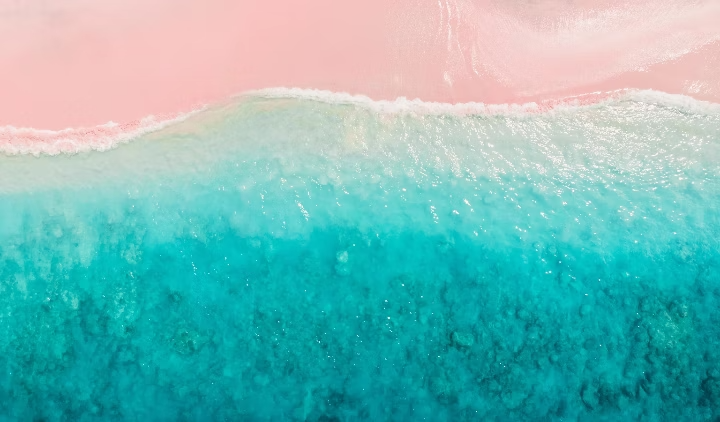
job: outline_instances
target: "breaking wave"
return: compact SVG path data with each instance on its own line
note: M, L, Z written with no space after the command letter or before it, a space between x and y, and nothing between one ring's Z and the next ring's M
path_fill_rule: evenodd
M633 102L674 109L687 113L704 115L711 114L720 114L720 104L697 100L688 96L649 90L622 90L607 92L596 92L554 100L516 104L488 104L479 102L457 103L430 102L402 97L392 100L374 100L366 96L312 89L278 87L246 92L233 97L232 101L243 101L249 98L294 99L352 106L386 114L448 115L463 116L481 115L494 116L516 116L561 113L566 114L590 107L601 107L620 102ZM7 155L54 155L109 150L146 134L164 129L210 109L212 107L204 106L188 112L174 115L152 116L125 124L112 122L92 127L69 128L57 131L9 126L0 127L0 153Z

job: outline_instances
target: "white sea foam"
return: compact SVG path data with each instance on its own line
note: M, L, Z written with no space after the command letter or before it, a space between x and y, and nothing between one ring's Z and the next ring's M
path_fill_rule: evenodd
M647 103L669 108L673 108L684 112L693 114L710 115L720 114L720 104L706 101L698 100L689 96L678 94L671 94L660 91L650 90L627 90L624 98L628 100L640 103Z
M392 100L374 100L366 96L322 90L277 87L247 92L240 95L267 98L300 99L334 104L358 106L382 113L405 113L435 115L512 115L547 113L577 110L583 108L601 106L620 101L634 101L640 103L649 103L697 114L720 114L720 104L695 99L686 95L665 93L660 91L625 89L608 92L596 92L549 101L518 104L488 104L480 102L456 103L426 102L419 99L412 100L402 97Z
M609 92L597 92L550 101L519 104L487 104L479 102L455 103L425 102L419 99L412 100L402 97L392 100L374 100L366 96L322 90L278 87L246 92L234 97L238 102L250 98L283 99L293 99L354 106L385 114L446 115L468 116L477 115L500 116L535 116L539 114L572 113L590 107L600 107L627 101L675 109L689 114L714 115L720 114L720 104L697 100L688 96L649 90L621 90ZM160 130L183 121L209 108L205 106L189 112L165 118L150 116L129 124L119 124L112 122L93 127L63 129L58 131L8 126L0 127L0 152L9 155L47 155L70 154L92 151L106 151L148 133Z
M106 151L148 133L154 132L183 121L205 109L205 106L191 111L164 118L151 115L137 121L126 124L119 124L111 121L105 124L92 127L68 128L60 130L48 130L23 127L5 126L0 126L0 152L9 155L47 155L70 154L91 151Z

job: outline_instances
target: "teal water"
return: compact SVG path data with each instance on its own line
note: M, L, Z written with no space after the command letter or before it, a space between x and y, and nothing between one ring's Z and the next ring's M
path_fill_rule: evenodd
M542 114L519 113L463 115L377 112L365 106L294 99L249 98L106 152L50 157L0 156L0 420L245 420L249 421L474 420L719 420L720 409L720 112L666 101L648 94Z

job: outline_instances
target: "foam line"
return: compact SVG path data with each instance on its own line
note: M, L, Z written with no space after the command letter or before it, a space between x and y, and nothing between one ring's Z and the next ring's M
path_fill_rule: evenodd
M520 104L489 104L478 102L455 103L426 102L419 99L410 100L404 97L393 100L373 100L367 96L321 90L277 87L247 92L240 95L273 99L298 99L323 102L331 104L350 105L366 108L381 113L405 113L439 115L512 115L546 113L561 111L572 111L580 108L620 101L633 101L641 103L650 103L673 108L696 114L720 114L720 104L695 99L686 95L665 93L660 91L625 89L606 92L596 92L553 100Z
M20 155L31 154L36 156L45 155L71 154L90 151L105 151L116 147L120 144L130 141L142 135L159 130L180 122L202 111L206 107L202 107L191 111L173 116L149 116L143 119L126 124L119 124L112 122L92 127L70 128L56 131L31 128L20 128L12 126L0 126L0 152L9 155Z
M412 100L402 97L392 100L375 100L363 95L353 95L348 93L309 89L279 87L246 92L233 97L234 102L255 98L278 99L293 99L354 106L385 114L444 115L466 116L473 115L502 116L527 116L557 113L571 113L587 107L594 107L621 101L629 101L654 104L694 114L720 114L720 104L697 100L691 97L649 90L622 90L607 92L598 92L549 101L520 104L488 104L476 102L456 103L425 102L419 99ZM45 155L71 154L90 151L106 151L145 134L160 130L209 109L205 106L180 115L163 117L150 116L138 121L127 124L110 123L88 128L72 128L56 131L8 126L0 127L0 152L9 155L31 154L36 156Z

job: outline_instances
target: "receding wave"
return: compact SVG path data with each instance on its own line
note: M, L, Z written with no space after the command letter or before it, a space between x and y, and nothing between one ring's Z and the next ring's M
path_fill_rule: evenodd
M607 92L596 92L553 100L520 104L488 104L479 102L457 103L430 102L402 97L392 100L374 100L364 95L309 89L279 87L246 92L235 96L232 100L238 102L253 98L278 99L292 99L340 105L348 105L384 114L450 115L461 116L483 115L492 116L516 116L561 113L571 113L590 107L601 107L620 102L632 102L655 105L693 114L720 114L720 104L697 100L688 96L649 90L622 90ZM170 116L151 116L126 124L108 123L92 127L69 128L57 131L9 126L0 127L0 153L7 155L48 155L71 154L93 151L106 151L149 133L158 131L186 120L211 108L206 106L188 112Z
M45 155L71 154L90 151L106 151L145 134L162 129L185 120L189 117L196 114L203 109L198 109L187 113L183 113L173 116L149 116L140 120L125 124L120 124L113 122L91 127L68 128L60 130L50 130L9 126L0 126L0 152L9 155L18 155L31 154L36 156Z
M548 113L559 111L572 111L579 108L621 101L634 101L640 103L650 103L699 114L713 114L720 113L720 104L697 100L686 95L664 93L660 91L626 89L607 92L594 92L581 95L539 102L531 102L520 104L489 104L480 102L454 103L426 102L419 99L412 100L402 97L392 100L374 100L366 96L320 90L293 88L270 88L250 92L243 94L268 98L292 98L324 102L332 104L348 104L362 107L383 113L408 113L442 115L510 115Z

